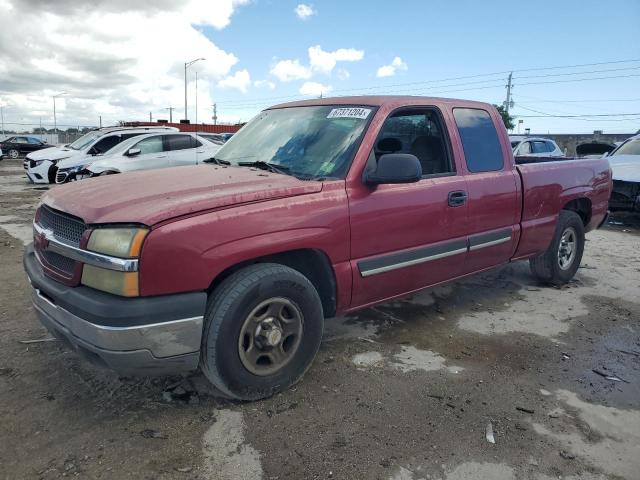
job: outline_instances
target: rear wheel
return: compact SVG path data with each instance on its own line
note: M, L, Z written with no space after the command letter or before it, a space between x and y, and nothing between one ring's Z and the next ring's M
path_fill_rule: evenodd
M13 159L17 159L19 156L19 151L16 149L9 149L7 153L10 158Z
M579 215L572 211L562 210L559 215L556 231L550 245L544 254L530 260L530 266L533 274L541 280L554 285L561 285L570 281L578 270L584 250L585 236L583 222Z
M323 312L320 298L312 283L301 273L283 265L266 263L248 266L236 272L222 282L211 295L206 313L200 364L203 372L208 379L221 393L230 398L242 400L253 400L268 397L287 388L299 380L311 364L319 348L323 329Z

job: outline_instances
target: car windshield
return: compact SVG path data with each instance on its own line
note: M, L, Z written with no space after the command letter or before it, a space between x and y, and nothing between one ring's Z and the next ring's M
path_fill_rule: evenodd
M640 155L640 139L635 139L628 141L621 145L611 156L622 155Z
M257 166L271 166L274 170L301 178L340 178L345 177L369 118L373 115L373 108L349 106L306 106L267 110L260 113L225 143L215 156L215 161L242 166L253 164Z
M73 142L68 147L76 150L80 150L88 146L92 143L98 138L102 136L105 133L98 131L93 131L84 135Z

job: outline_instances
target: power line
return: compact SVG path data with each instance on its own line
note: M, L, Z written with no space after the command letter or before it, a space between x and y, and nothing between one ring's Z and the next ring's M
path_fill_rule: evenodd
M504 75L510 73L510 70L496 72L452 77L416 82L410 82L382 85L354 88L333 90L333 93L364 91L416 85L423 85L448 81ZM515 69L511 72L520 72L541 71L565 68L575 68L593 66L628 63L640 62L640 58L614 61L559 66L531 68L529 69ZM264 103L269 101L283 100L302 97L298 95L287 95L289 96L268 97L249 99L237 102L231 101L220 101L219 104L240 106L240 105L249 106L256 105L250 102L259 102ZM573 75L615 71L640 68L637 66L621 69L609 69L586 72L574 72L558 74L550 74L547 76ZM543 76L523 76L515 78L534 78ZM483 82L498 80L484 80Z

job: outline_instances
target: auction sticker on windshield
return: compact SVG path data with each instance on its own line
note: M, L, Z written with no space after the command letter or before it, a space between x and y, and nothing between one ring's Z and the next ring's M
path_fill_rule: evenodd
M327 116L327 118L349 118L366 119L370 113L372 109L360 108L336 108L331 110Z

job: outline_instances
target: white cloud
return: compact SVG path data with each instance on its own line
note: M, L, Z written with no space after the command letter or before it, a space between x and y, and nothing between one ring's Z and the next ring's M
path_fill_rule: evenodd
M407 64L399 57L397 55L390 64L379 67L376 74L377 77L386 77L393 76L399 71L406 71L408 68Z
M314 96L326 95L328 93L333 90L333 87L329 85L324 85L320 83L314 82L306 82L300 87L299 93L303 95Z
M349 78L350 78L350 73L348 70L344 69L340 69L337 71L337 75L340 80L345 80Z
M248 88L251 84L250 73L245 69L234 72L235 74L226 77L218 82L217 86L221 88L229 88L236 89L246 94Z
M253 83L255 87L260 88L268 88L272 90L276 88L276 87L275 83L269 80L257 80Z
M317 14L317 13L313 8L311 5L303 4L298 4L294 10L296 14L300 19L305 20L309 19L312 16Z
M350 62L360 61L364 56L364 51L351 48L341 48L332 52L323 50L319 45L308 48L309 59L311 70L323 73L329 73L335 68L337 61Z
M334 51L324 51L319 44L308 48L309 66L304 65L297 59L288 59L279 61L270 69L270 74L274 76L283 82L287 82L295 80L306 80L311 78L314 73L330 74L336 66L337 62L353 62L362 60L364 56L364 51L351 48L341 48ZM344 79L349 77L349 73L345 70L341 70L338 74L339 78Z
M218 47L200 31L201 27L223 28L228 25L236 8L249 0L216 0L214 9L210 0L190 0L183 2L167 0L112 0L105 2L93 0L86 3L69 0L46 2L39 0L0 0L0 17L4 20L0 32L0 94L5 105L5 117L36 121L35 112L51 112L43 118L43 123L52 123L51 94L66 90L69 94L58 102L58 124L96 125L101 114L105 125L120 120L138 120L151 110L155 117L167 115L162 112L165 107L182 105L184 100L184 62L200 57L207 58L188 69L188 88L190 109L194 107L195 92L194 73L199 72L198 99L203 105L211 103L209 88L217 79L224 78L238 61L235 55ZM32 11L39 11L38 28L33 28L31 16ZM174 119L184 117L181 107L174 115Z
M285 82L302 79L307 79L311 77L311 72L308 67L301 65L299 61L297 59L293 60L280 60L269 72L280 80L280 81Z

